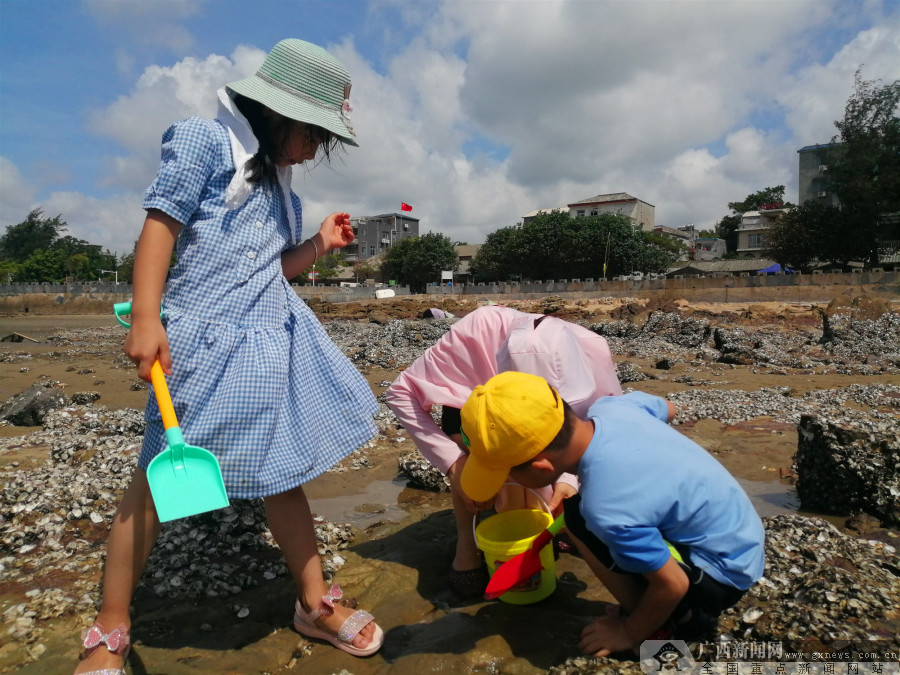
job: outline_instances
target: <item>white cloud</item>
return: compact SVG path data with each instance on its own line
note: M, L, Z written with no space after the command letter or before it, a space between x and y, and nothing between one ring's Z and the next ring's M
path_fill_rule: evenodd
M627 192L656 205L656 223L673 226L691 222L707 228L728 212L727 203L769 186L785 184L788 200L796 193L797 148L830 139L851 90L853 73L861 63L865 79L893 79L900 54L900 36L877 11L884 3L867 4L874 23L854 32L861 19L838 1L776 2L647 2L483 2L405 3L370 6L367 38L350 35L328 47L354 75L351 103L360 145L327 166L295 170L294 185L304 202L308 235L331 210L370 215L398 210L401 200L411 204L423 228L473 243L535 209L557 206L605 192ZM121 156L104 158L104 188L119 193L109 200L58 192L51 196L56 209L88 239L129 250L141 223L140 198L156 170L161 132L172 122L189 115L213 116L217 87L254 72L266 54L255 46L240 46L228 56L183 57L172 65L145 67L129 91L89 117L89 129L120 144ZM400 9L402 25L379 28L386 8ZM103 6L152 3L96 3L93 11L105 11ZM134 14L112 17L115 21L135 20Z
M141 194L123 193L110 198L100 199L73 192L54 192L42 204L45 215L61 214L68 227L67 234L92 243L99 244L121 256L132 252L134 243L139 235L145 214L141 206Z
M121 96L106 108L93 111L88 118L88 129L96 135L110 138L132 154L102 160L109 170L100 181L103 186L111 188L119 187L134 190L147 188L155 173L159 160L159 146L162 134L173 122L191 116L214 117L216 112L216 91L224 84L250 75L257 70L266 53L251 47L239 46L230 58L213 54L202 60L188 57L169 67L149 66L137 80L131 93Z
M785 109L785 121L797 140L798 147L827 142L838 133L833 121L842 119L846 102L853 93L854 75L859 67L864 80L882 80L887 83L897 79L900 60L900 33L886 25L861 32L852 39L826 63L811 65L800 70L795 76L786 78L785 87L775 94Z
M0 234L4 233L7 226L17 224L23 221L33 207L33 200L36 193L35 187L25 180L17 166L7 158L0 156Z

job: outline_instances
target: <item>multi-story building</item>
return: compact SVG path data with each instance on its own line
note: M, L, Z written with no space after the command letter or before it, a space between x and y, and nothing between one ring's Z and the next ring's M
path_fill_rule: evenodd
M603 195L599 195L562 206L535 210L523 216L523 225L539 215L557 212L568 212L571 217L595 216L609 213L627 215L637 230L654 231L655 223L655 207L626 193L614 193Z
M722 239L709 237L711 238L695 238L692 250L692 259L696 261L709 261L720 260L727 252L726 240Z
M747 256L761 257L765 246L765 234L769 227L788 210L781 203L761 204L758 210L746 212L742 216L741 223L737 229L738 238L737 253Z
M827 205L835 206L839 204L839 200L832 190L828 174L828 153L840 146L840 142L827 144L806 146L798 150L798 200L800 204L812 201L817 201Z
M392 213L352 218L351 223L355 236L355 241L343 249L348 262L362 261L384 252L401 239L419 236L419 220L404 213Z
M635 228L651 232L655 227L655 206L645 202L627 193L616 193L599 195L567 204L571 217L603 215L608 213L625 215L631 220Z

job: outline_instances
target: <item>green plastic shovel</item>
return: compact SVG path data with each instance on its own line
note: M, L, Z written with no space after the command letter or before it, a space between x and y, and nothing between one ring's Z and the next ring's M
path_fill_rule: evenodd
M123 319L122 316L131 314L132 302L115 303L113 307L116 318L121 325L127 328L130 328L130 324ZM160 317L165 319L165 312L161 308Z
M186 444L179 427L162 368L157 360L151 368L151 379L165 430L167 448L153 459L147 468L147 478L160 521L164 522L226 507L229 503L218 460L210 451Z
M161 365L156 360L151 369L151 379L166 433L167 448L153 459L147 469L147 478L160 521L164 522L226 507L229 503L217 457L207 450L186 444L179 426ZM122 317L131 313L131 302L114 304L114 313L119 323L126 327L131 327Z

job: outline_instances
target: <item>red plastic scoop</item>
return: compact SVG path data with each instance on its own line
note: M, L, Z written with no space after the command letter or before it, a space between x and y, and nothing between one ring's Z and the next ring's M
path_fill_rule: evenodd
M561 514L542 532L533 541L529 549L515 556L497 567L486 588L485 598L490 600L498 597L543 569L540 559L540 551L565 525L564 514Z

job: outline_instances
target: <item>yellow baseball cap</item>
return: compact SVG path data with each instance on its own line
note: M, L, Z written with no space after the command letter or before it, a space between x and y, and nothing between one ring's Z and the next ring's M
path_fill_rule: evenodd
M485 384L475 388L461 409L461 428L464 444L469 448L469 455L461 476L461 488L474 501L487 501L496 495L508 475L510 469L535 457L550 444L562 428L564 417L563 403L557 392L540 376L510 371L495 375Z

